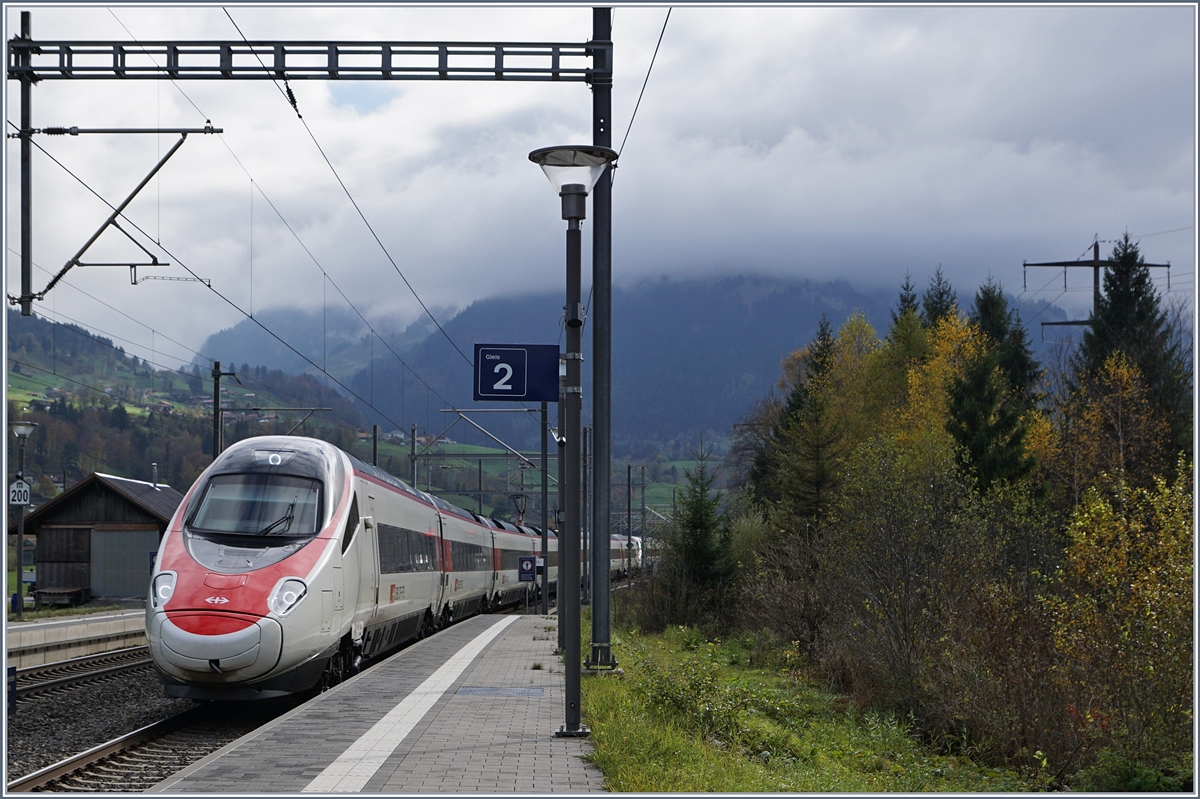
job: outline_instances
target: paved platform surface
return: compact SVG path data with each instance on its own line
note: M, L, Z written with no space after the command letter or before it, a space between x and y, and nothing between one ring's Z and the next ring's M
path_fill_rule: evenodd
M553 616L476 616L416 644L258 730L216 752L149 790L166 793L494 793L603 793L603 777L596 767L581 760L590 748L586 738L555 737L564 720L564 676L559 658L553 654L557 639L557 619Z

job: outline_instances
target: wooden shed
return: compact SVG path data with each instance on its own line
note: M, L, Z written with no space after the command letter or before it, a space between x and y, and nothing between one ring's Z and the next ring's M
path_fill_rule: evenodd
M39 605L46 601L75 600L104 597L145 597L155 558L163 533L184 496L169 486L95 473L35 510L25 520L26 536L36 536L36 595Z

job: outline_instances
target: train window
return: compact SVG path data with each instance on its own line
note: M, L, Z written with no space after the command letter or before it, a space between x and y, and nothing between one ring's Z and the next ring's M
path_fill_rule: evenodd
M458 541L450 541L452 565L454 571L491 571L490 555L491 549L480 545Z
M436 569L432 555L433 538L418 532L381 523L377 527L380 567L381 573L389 574L409 572L430 571Z
M195 532L224 534L255 538L313 536L319 529L321 494L321 482L312 479L276 474L227 474L213 476L207 483L203 496L187 525Z
M359 522L359 513L358 508L357 497L355 494L352 499L351 505L343 537L342 546L342 552L345 553L356 533Z

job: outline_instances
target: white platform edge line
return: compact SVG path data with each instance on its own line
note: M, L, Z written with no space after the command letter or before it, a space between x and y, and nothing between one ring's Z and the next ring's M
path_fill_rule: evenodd
M509 616L485 630L461 649L402 701L352 744L304 788L301 792L359 792L426 714L486 646L511 624L518 620L520 616Z

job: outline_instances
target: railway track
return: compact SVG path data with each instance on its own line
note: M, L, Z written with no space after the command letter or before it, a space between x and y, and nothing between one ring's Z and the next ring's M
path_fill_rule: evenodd
M241 704L237 713L231 713L226 703L213 703L189 710L110 741L8 783L6 787L9 792L53 791L58 792L141 792L296 706L294 702L264 703L249 707Z
M148 647L140 646L21 669L17 671L16 691L18 700L55 691L67 690L88 683L108 679L133 670L152 667Z
M311 694L282 699L251 702L210 702L143 727L11 781L6 785L8 792L52 791L57 792L141 792L311 698ZM71 688L117 680L137 669L152 667L147 647L133 647L125 650L18 670L18 699L25 699L38 694L66 696ZM521 613L522 607L502 610L502 614Z

